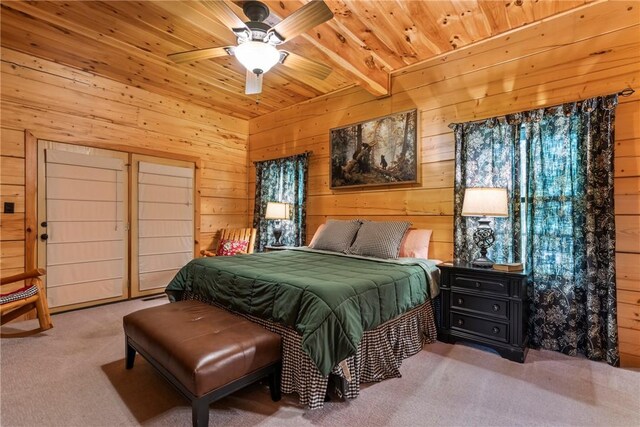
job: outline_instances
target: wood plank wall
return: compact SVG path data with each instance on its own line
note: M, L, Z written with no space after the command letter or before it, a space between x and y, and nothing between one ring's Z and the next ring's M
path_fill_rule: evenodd
M402 219L411 221L415 226L434 229L429 256L445 260L453 257L453 223L454 137L447 125L452 122L463 122L616 92L628 86L637 89L634 96L620 99L616 124L616 179L617 272L620 346L623 365L640 365L640 17L637 2L600 3L567 13L430 61L393 76L391 97L375 99L361 89L353 88L250 120L249 125L249 216L252 217L255 174L251 161L275 158L311 149L308 207L308 242L318 226L328 218ZM421 185L401 188L385 187L338 191L329 190L328 129L411 108L418 108L420 125Z
M3 48L2 52L1 97L1 138L0 207L6 201L16 203L15 214L1 214L1 266L3 275L22 272L25 267L24 246L24 207L25 161L24 130L27 129L38 138L70 143L91 145L96 144L122 151L145 150L162 153L169 157L173 154L190 156L202 159L201 182L201 215L199 219L202 247L209 246L215 234L223 227L247 227L247 148L248 122L170 97L155 94L72 68Z

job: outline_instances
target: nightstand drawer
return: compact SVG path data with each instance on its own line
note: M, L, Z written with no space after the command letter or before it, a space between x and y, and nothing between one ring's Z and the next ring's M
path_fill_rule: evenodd
M504 295L509 295L509 282L507 278L503 280L496 278L480 278L477 276L469 276L462 274L457 274L453 276L451 285L459 287L473 289L486 292L492 292Z
M508 302L509 301L483 297L454 291L451 294L451 308L456 309L476 312L481 314L498 318L508 320Z
M495 341L507 342L508 332L508 325L501 323L464 315L456 312L451 312L451 325L453 329L469 332L477 335L481 335L489 338Z

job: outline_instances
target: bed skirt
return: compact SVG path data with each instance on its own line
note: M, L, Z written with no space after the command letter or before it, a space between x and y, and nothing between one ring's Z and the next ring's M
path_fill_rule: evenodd
M332 373L342 379L338 392L345 398L354 398L359 395L360 384L381 381L388 378L401 377L400 368L402 360L419 352L425 343L436 342L436 329L432 301L427 302L400 316L364 333L356 354L348 358L333 368ZM282 336L283 349L282 376L281 389L282 393L298 393L300 405L315 409L322 408L329 385L329 378L322 375L310 358L302 349L302 337L293 329L278 323L241 313L234 312ZM227 309L213 302L186 291L182 299L195 299Z

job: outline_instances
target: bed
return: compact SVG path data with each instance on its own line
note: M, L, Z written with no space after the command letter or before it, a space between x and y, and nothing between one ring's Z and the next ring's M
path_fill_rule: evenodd
M302 248L258 254L196 259L182 268L166 289L172 300L195 299L214 304L244 316L283 336L283 371L282 392L287 393L297 392L301 403L313 409L322 407L329 383L329 373L340 379L338 390L346 399L358 396L360 384L400 376L399 367L402 360L419 351L425 342L433 342L436 337L432 301L438 291L438 270L435 266L436 262L417 258L381 259Z

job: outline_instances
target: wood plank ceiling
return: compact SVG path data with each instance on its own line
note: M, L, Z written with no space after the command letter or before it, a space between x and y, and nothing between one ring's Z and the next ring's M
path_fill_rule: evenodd
M218 21L204 1L1 1L1 46L75 67L153 92L172 96L242 118L251 118L334 91L355 85L361 86L377 97L389 94L390 74L413 64L585 4L590 0L453 0L431 1L396 0L376 1L348 0L324 0L335 14L333 19L286 43L283 47L302 56L330 65L334 70L324 82L277 65L265 75L262 95L244 95L245 71L234 57L225 57L178 65L168 60L166 54L187 50L236 44L234 34ZM265 1L271 10L270 23L277 22L302 6L306 1ZM245 18L238 4L229 3L240 16Z

